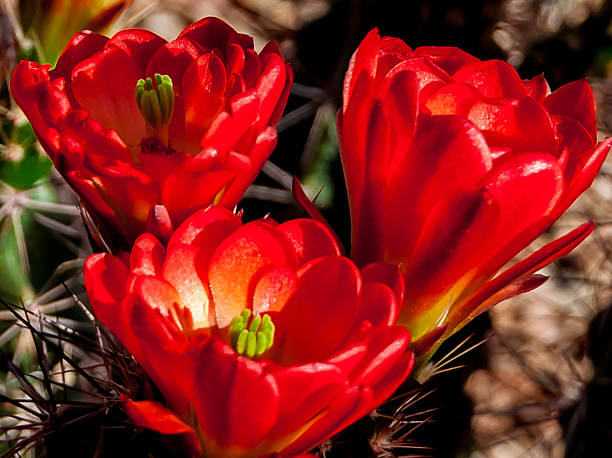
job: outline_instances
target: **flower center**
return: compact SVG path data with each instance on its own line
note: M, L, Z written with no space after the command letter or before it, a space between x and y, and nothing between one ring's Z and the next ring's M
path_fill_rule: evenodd
M159 138L164 144L168 144L168 125L172 118L175 100L172 81L169 75L154 74L155 86L151 77L144 79L139 79L135 88L135 96L137 104L145 120L153 129Z
M229 327L229 333L231 341L231 345L238 354L244 355L250 358L259 357L270 348L273 344L274 339L275 327L269 315L255 316L250 321L251 315L250 309L245 309L238 317L234 318Z

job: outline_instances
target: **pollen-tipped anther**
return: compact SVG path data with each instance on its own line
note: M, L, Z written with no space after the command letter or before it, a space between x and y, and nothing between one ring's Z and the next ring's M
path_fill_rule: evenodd
M237 353L246 356L250 358L259 357L264 353L272 346L274 339L275 327L269 315L256 316L250 321L251 313L250 309L245 309L242 314L235 318L230 324L229 331L232 346Z
M144 79L139 79L135 89L135 96L137 104L141 112L147 123L157 130L170 123L174 108L174 95L172 79L167 75L161 75L157 73L154 76L155 82L155 86L151 77Z

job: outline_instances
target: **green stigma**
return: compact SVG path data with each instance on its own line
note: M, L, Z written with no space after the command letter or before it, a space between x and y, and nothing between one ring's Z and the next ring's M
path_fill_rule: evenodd
M251 315L251 310L245 309L242 314L232 320L229 328L229 332L232 346L237 353L246 356L250 358L259 357L270 348L273 344L274 339L275 327L269 315L255 316L250 321Z
M172 117L175 103L172 79L167 75L161 75L157 73L154 75L155 83L154 87L152 78L139 79L135 89L135 96L137 104L144 118L154 129L158 130L163 126L169 124Z

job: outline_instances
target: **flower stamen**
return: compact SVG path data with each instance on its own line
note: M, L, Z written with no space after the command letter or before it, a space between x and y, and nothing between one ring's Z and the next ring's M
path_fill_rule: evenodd
M249 322L251 315L251 310L245 309L242 314L232 320L229 328L229 332L232 346L237 353L246 356L250 358L259 357L269 349L273 344L274 339L275 327L269 315L256 316Z
M162 75L157 73L154 75L155 83L155 88L151 77L144 79L139 79L135 88L135 96L137 104L143 116L147 122L160 136L163 142L167 143L167 132L167 126L171 121L173 113L175 100L172 79L167 75Z

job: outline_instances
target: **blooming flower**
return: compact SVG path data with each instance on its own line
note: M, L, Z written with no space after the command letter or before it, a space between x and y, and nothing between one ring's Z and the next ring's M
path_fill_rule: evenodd
M253 50L253 39L236 31L219 19L206 18L188 27L174 41L168 42L146 30L122 30L110 38L86 31L75 35L54 68L26 61L20 62L13 75L10 91L29 119L42 145L62 174L97 220L102 232L115 245L129 247L138 235L149 230L164 239L192 212L213 202L231 208L236 204L271 152L276 142L275 126L285 105L293 75L275 43L271 42L258 54Z
M94 254L86 260L84 273L89 299L95 313L136 358L167 399L168 408L149 400L135 402L124 396L125 409L136 424L168 434L186 434L195 452L208 457L256 456L277 453L287 457L306 451L376 407L397 388L412 369L413 355L408 349L409 331L395 324L404 288L397 268L386 264L372 264L360 270L348 259L342 256L333 236L319 221L300 219L279 224L267 219L241 224L240 217L221 207L211 206L192 215L174 233L165 248L151 233L138 237L129 255Z
M407 287L399 322L411 330L413 339L423 338L418 349L426 349L499 301L539 286L546 278L531 273L569 251L587 236L594 226L589 222L495 277L496 272L552 224L591 183L610 147L610 138L597 145L593 94L585 80L569 83L552 93L542 75L523 81L511 66L499 60L482 61L456 48L425 47L412 50L398 38L382 37L373 29L354 53L344 83L343 105L337 117L341 152L349 196L352 225L352 256L359 266L378 260L400 265Z

